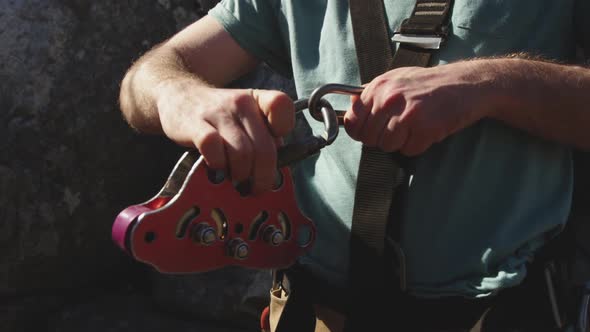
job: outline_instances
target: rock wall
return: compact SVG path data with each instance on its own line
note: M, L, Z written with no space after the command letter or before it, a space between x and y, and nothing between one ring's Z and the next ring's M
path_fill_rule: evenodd
M242 329L257 330L258 312L265 303L270 276L266 271L250 271L234 268L199 275L179 276L162 275L132 260L115 247L111 240L110 229L115 217L123 208L149 199L159 190L183 150L160 136L149 136L133 132L122 119L117 104L119 85L127 67L145 51L203 15L217 1L167 0L0 0L0 125L0 210L0 325L3 331L159 331L164 329L178 331L234 331ZM262 66L256 73L239 81L234 85L262 88L276 88L293 94L291 83Z

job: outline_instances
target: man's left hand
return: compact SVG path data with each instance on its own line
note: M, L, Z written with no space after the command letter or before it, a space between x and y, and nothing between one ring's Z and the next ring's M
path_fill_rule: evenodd
M428 68L418 67L405 67L392 70L377 77L367 85L361 95L352 97L352 106L345 114L344 123L347 133L354 139L362 142L366 145L379 148L387 152L400 151L403 155L413 156L421 154L433 144L485 117L491 110L491 106L486 100L489 75L478 73L476 62L468 61Z

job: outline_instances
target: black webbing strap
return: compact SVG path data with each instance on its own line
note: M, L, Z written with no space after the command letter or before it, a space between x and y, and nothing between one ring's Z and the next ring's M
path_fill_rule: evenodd
M359 70L362 84L370 82L374 78L392 68L393 61L393 57L391 49L387 23L382 0L350 0L349 3Z
M399 242L400 224L390 217L400 215L392 210L392 206L407 186L408 172L404 170L395 154L383 152L375 148L363 146L358 173L350 241L350 267L349 282L353 299L346 327L347 331L367 331L391 319L392 308L389 306L379 307L376 303L383 290L391 287L392 282L385 279L386 264L384 257L386 229L394 246ZM384 8L382 0L349 0L350 10L361 80L364 85L385 71L404 66L428 66L433 50L418 47L404 42L393 55ZM418 0L410 18L404 21L399 31L402 35L436 36L444 37L453 0ZM400 285L405 281L403 255L399 246L396 251L398 262L398 274Z

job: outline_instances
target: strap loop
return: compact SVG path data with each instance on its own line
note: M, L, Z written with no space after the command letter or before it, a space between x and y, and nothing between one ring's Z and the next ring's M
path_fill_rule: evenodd
M449 17L452 5L452 0L418 0L415 6L411 17L403 21L400 28L400 33L406 35L436 36L445 38L448 33Z

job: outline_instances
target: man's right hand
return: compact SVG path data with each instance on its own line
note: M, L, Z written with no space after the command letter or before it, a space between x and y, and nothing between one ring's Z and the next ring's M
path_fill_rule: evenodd
M295 113L293 102L289 96L279 91L243 89L221 89L204 86L190 78L165 80L159 85L160 93L157 102L158 112L163 131L169 138L182 145L197 148L210 168L227 171L233 181L239 182L251 180L253 195L271 189L274 183L277 160L277 146L280 142L280 138L287 134L293 129L295 121Z
M285 94L278 91L260 90L220 89L251 70L260 63L258 59L242 48L220 24L209 16L205 16L187 27L168 40L156 46L136 61L127 73L122 83L120 97L121 109L129 124L138 131L152 133L163 133L178 144L199 149L209 167L226 171L234 181L251 180L253 194L273 188L277 159L276 151L278 139L293 129L295 120L293 101Z

